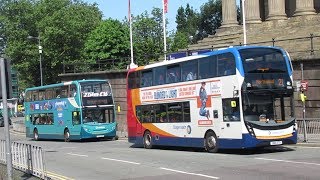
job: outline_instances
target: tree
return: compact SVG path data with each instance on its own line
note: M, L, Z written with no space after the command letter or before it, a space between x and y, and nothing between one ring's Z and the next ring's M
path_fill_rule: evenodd
M197 33L199 21L199 13L198 13L188 4L187 3L186 8L183 8L182 6L178 8L176 19L177 27L177 33L179 34L181 33L187 35L187 39L186 40L191 43L196 43L196 39L195 38Z
M0 15L3 19L5 29L3 33L6 40L6 53L12 60L13 67L18 71L19 84L21 89L40 84L39 69L39 58L37 41L26 39L29 35L40 38L43 49L43 56L42 63L44 84L50 84L58 81L58 74L63 73L63 64L81 59L81 52L88 35L101 21L102 15L96 5L87 4L81 1L69 0L15 0L4 5L4 11L0 11Z
M134 21L133 26L133 38L134 44L135 60L138 65L145 65L149 63L154 61L158 61L161 55L163 55L163 40L162 15L162 11L158 8L154 8L150 16L146 11L138 16L133 18Z
M220 0L208 0L210 1L201 6L200 11L200 20L198 26L199 27L197 35L197 40L203 39L209 35L214 35L217 29L221 26L222 18L222 1Z
M173 36L171 37L173 40L173 41L171 45L170 51L172 52L176 52L180 49L184 49L188 47L189 43L189 38L187 34L182 32L175 32L177 33L171 35Z
M89 62L95 62L98 60L116 59L115 64L117 69L125 69L128 62L128 58L130 54L130 48L129 29L127 25L117 20L107 19L100 24L97 28L90 33L88 38L85 44L84 55L84 60L87 60Z

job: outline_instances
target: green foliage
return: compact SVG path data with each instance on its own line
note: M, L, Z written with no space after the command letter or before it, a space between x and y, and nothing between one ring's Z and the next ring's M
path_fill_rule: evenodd
M133 18L134 21L133 26L133 40L135 59L135 63L139 65L145 65L151 62L156 61L163 55L163 51L164 47L163 43L162 12L159 8L154 8L150 16L147 12L145 12L138 16Z
M184 49L188 47L189 43L189 38L187 34L182 32L178 32L172 35L173 41L171 45L170 51L172 52L176 52L180 49Z
M35 39L26 39L29 35L36 37L40 37L41 45L43 48L43 56L42 63L44 84L50 84L58 81L58 74L63 73L63 63L70 62L81 59L81 52L89 33L101 22L102 14L96 6L85 3L81 1L65 0L15 0L4 5L4 11L0 11L0 16L3 20L4 28L4 36L7 41L5 53L12 59L12 63L15 69L19 72L18 75L20 87L22 89L40 84L38 41Z
M108 19L102 22L96 29L91 32L85 45L84 54L84 60L90 63L94 63L99 60L115 60L115 69L125 69L129 61L126 61L130 55L130 48L129 29L127 25L122 23L117 20Z
M177 27L177 33L181 33L187 35L188 39L187 37L188 42L190 39L190 43L196 43L196 39L195 38L197 33L200 15L188 4L187 3L186 8L183 8L182 6L178 8L176 19Z
M222 18L222 1L220 0L209 0L209 2L205 3L202 7L201 5L200 16L199 27L197 36L197 40L202 39L208 36L209 35L214 35L217 29L221 26Z

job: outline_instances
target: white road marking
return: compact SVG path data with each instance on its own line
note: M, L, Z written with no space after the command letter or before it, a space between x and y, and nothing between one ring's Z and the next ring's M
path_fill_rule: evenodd
M316 147L306 146L293 146L299 148L303 148L316 149L320 149L320 147Z
M185 174L191 175L204 177L212 179L221 179L218 177L212 176L201 174L195 173L191 173L183 171L177 170L166 168L161 167L160 169L174 172Z
M62 147L59 149L73 149L78 147Z
M73 156L87 157L89 156L87 155L77 154L71 153L66 153Z
M116 159L108 158L103 157L102 159L107 160L120 162L133 164L140 165L141 163L134 162L123 160Z
M283 162L292 163L299 164L314 165L320 166L320 164L316 163L304 162L295 161L285 160L274 159L262 158L256 158L254 159L263 160L270 161Z

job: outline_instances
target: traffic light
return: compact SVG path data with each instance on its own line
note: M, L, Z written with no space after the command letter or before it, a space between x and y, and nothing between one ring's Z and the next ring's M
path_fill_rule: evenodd
M4 59L5 69L5 74L7 93L7 99L11 99L12 97L12 88L11 71L11 67L10 60L6 59L7 58L0 57L1 60ZM2 79L1 74L2 74L1 71L2 68L0 68L0 87L2 87L2 86L1 77ZM0 97L2 100L2 88L0 88Z

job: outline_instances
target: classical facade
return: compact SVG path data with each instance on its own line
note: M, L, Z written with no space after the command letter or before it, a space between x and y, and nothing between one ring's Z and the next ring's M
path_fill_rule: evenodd
M299 82L302 78L309 81L309 88L307 93L308 99L306 103L306 117L313 118L320 118L320 30L320 0L245 0L246 34L247 44L275 46L279 46L287 50L291 56L294 68L294 80ZM195 44L189 46L187 50L204 49L216 49L229 46L243 45L244 40L243 35L243 25L237 21L237 9L236 0L222 0L222 26L218 29L216 34L202 40ZM296 93L296 113L298 118L302 118L302 104L298 97L298 93Z

